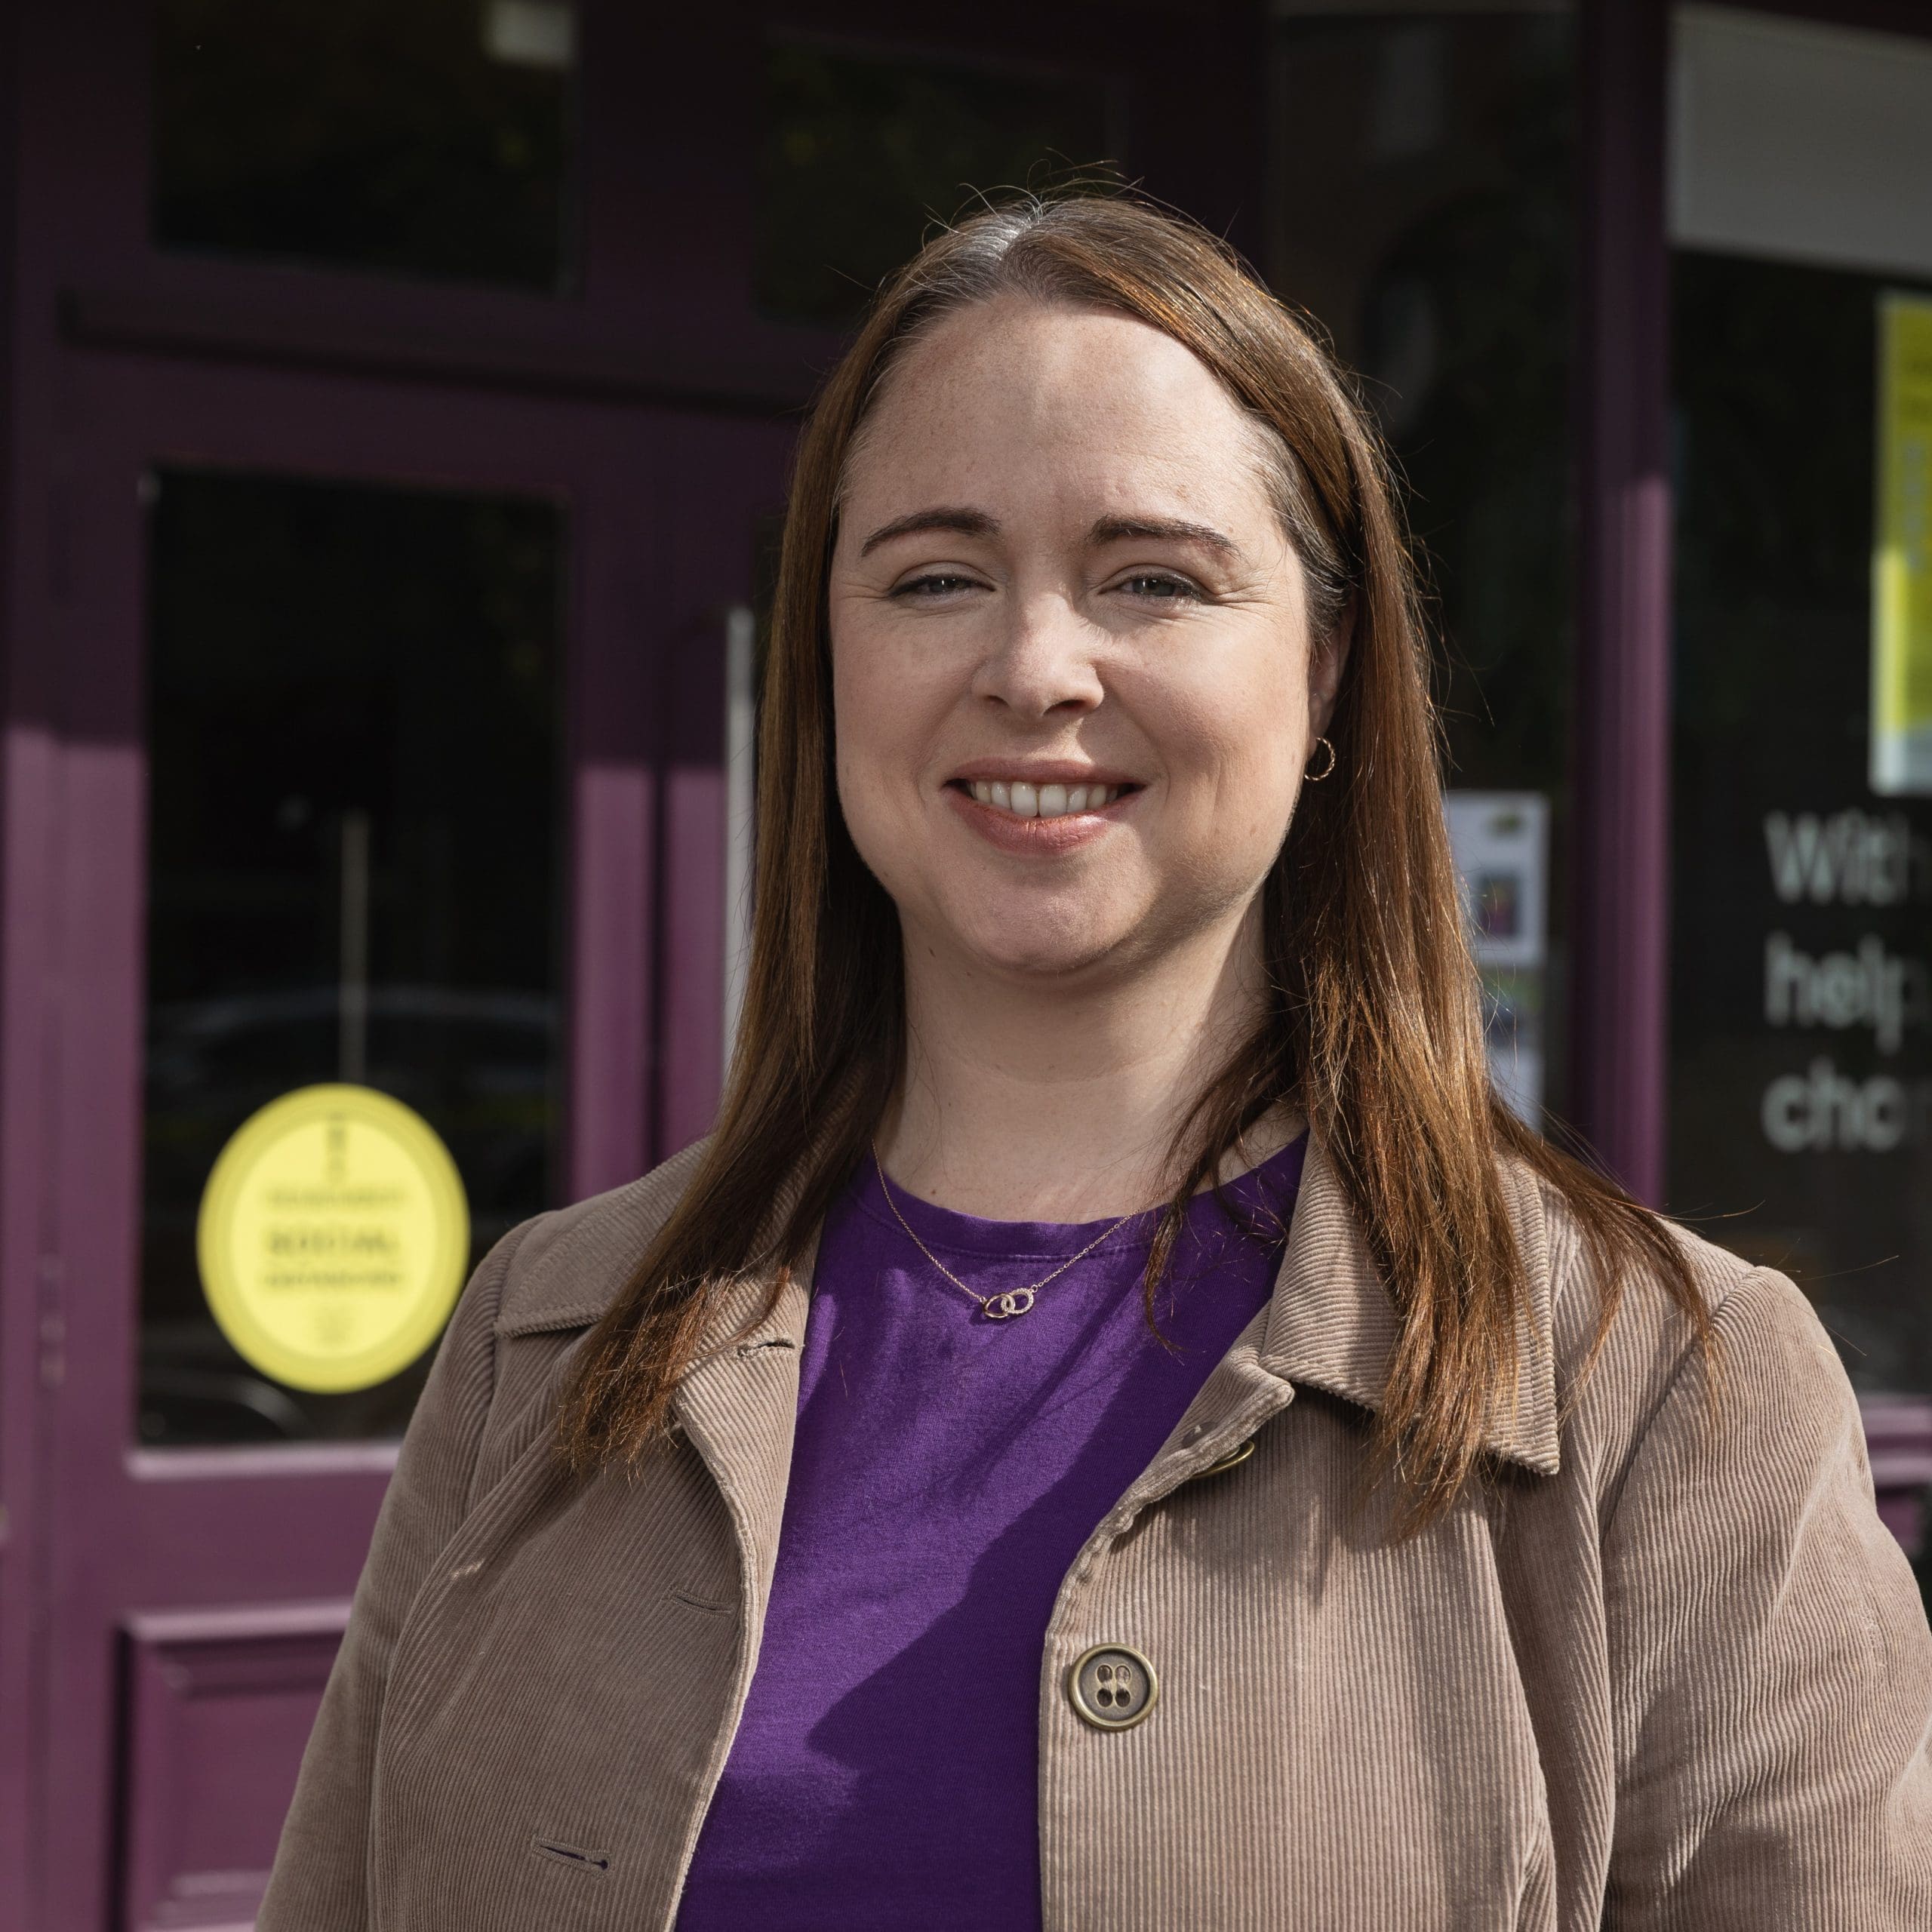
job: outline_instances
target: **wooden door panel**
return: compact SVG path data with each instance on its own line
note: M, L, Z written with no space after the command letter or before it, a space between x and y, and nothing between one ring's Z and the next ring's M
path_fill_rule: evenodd
M123 1876L121 1921L127 1932L193 1932L251 1925L267 1879L290 1790L349 1611L347 1599L311 1604L274 1604L129 1615L125 1623L120 1829L116 1863Z

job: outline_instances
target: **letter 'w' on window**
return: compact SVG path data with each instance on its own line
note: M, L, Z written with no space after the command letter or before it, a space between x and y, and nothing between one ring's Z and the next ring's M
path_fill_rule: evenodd
M1850 814L1841 814L1826 820L1814 813L1800 813L1794 817L1776 811L1765 816L1764 829L1774 888L1780 900L1789 904L1808 897L1821 903L1836 900L1845 871Z
M750 607L735 605L725 612L724 774L725 778L724 1061L728 1075L748 976L751 931L756 731L755 619Z

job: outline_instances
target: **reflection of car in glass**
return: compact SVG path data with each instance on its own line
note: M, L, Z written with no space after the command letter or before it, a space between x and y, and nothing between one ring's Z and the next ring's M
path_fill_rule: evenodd
M377 1390L324 1398L285 1390L241 1362L211 1321L202 1291L194 1241L202 1192L221 1147L258 1107L295 1088L337 1078L341 1030L339 989L334 985L170 1004L153 1008L149 1045L141 1430L146 1441L281 1440L385 1433L405 1420L418 1369ZM469 1198L473 1255L548 1201L559 1034L557 1002L542 994L449 989L403 985L370 987L363 1032L364 1081L420 1112L450 1146Z

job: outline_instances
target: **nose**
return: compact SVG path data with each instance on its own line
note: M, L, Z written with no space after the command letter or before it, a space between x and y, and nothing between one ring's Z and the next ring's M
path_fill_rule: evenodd
M974 697L1027 720L1044 719L1063 712L1072 715L1097 708L1105 694L1097 656L1103 638L1082 620L1062 597L1043 595L1023 601L1017 600L977 670L972 687Z

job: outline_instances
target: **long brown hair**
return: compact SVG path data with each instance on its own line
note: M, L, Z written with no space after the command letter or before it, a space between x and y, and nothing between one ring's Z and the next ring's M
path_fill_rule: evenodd
M798 449L776 589L760 737L755 895L747 995L717 1126L678 1204L587 1341L561 1419L560 1445L579 1471L632 1460L666 1426L673 1391L700 1347L722 1286L756 1269L771 1272L771 1295L863 1155L900 1072L905 1030L897 912L854 848L835 798L826 581L850 452L882 383L920 334L950 313L1004 294L1132 315L1179 340L1216 375L1257 426L1318 626L1352 614L1352 641L1330 731L1337 761L1333 781L1305 789L1263 894L1270 1001L1251 1036L1192 1104L1174 1143L1177 1183L1149 1263L1150 1295L1189 1198L1261 1113L1292 1099L1337 1168L1395 1300L1401 1335L1378 1424L1378 1446L1406 1483L1416 1521L1446 1508L1481 1460L1485 1422L1514 1397L1524 1279L1499 1168L1513 1155L1558 1189L1578 1220L1601 1281L1599 1343L1628 1276L1651 1275L1708 1336L1709 1316L1668 1229L1604 1179L1549 1146L1496 1100L1487 1073L1477 991L1444 827L1426 638L1395 491L1376 434L1315 337L1211 234L1128 195L1026 198L942 231L886 285L823 391Z

